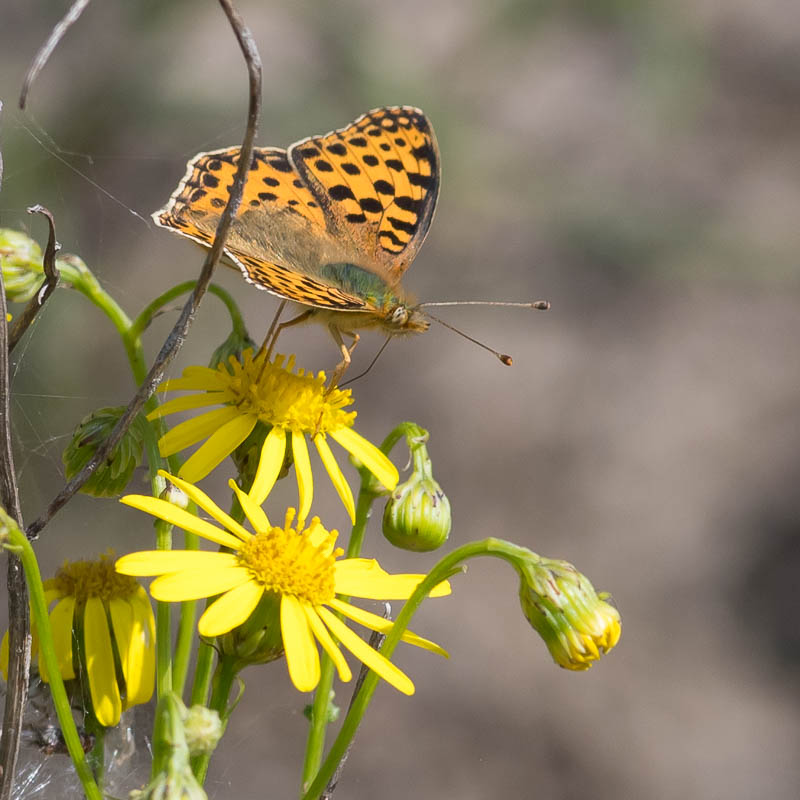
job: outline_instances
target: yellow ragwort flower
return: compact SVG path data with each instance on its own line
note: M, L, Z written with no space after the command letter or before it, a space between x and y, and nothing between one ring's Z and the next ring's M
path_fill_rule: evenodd
M122 710L149 701L153 693L155 670L155 624L150 602L144 589L132 578L118 574L115 570L112 555L103 555L98 560L65 562L54 578L44 581L45 596L49 605L56 602L49 614L60 673L64 680L75 679L77 653L73 653L73 635L82 631L84 663L81 670L87 675L93 711L98 721L106 727L118 724ZM8 660L8 632L0 645L0 667L7 678ZM40 675L46 683L48 679L43 660L39 658ZM122 675L118 676L115 665L115 654L121 667Z
M274 486L283 465L287 447L291 447L299 488L299 520L304 522L310 509L313 493L313 479L306 436L312 439L335 488L354 522L355 510L352 492L328 443L329 436L356 458L389 490L395 489L399 477L397 469L381 450L353 430L356 412L343 410L352 403L351 390L326 390L326 374L321 371L315 376L300 369L295 373L295 358L279 355L266 364L264 353L253 357L253 350L245 350L240 361L233 357L215 369L198 366L186 367L181 378L166 381L159 388L164 391L191 391L195 393L167 401L150 415L151 419L178 412L223 405L177 425L159 440L161 454L167 457L201 441L206 440L178 471L180 477L194 484L205 477L244 441L260 421L271 428L262 446L258 469L249 493L257 505L261 504Z
M317 641L330 656L343 682L352 679L351 671L336 641L399 691L412 695L415 687L408 677L346 626L334 611L365 627L387 633L394 623L341 599L338 595L372 599L407 599L425 575L386 573L375 560L360 558L342 559L343 550L334 546L338 533L326 530L315 516L307 527L294 523L294 509L289 509L282 525L273 526L260 506L230 481L255 534L249 532L194 485L162 473L218 524L210 523L164 500L142 495L128 495L120 501L225 547L234 552L184 551L142 551L119 558L116 569L125 575L158 576L149 589L153 597L161 601L178 602L222 595L202 614L197 629L206 638L222 635L245 622L267 592L280 600L280 625L290 678L297 689L311 692L321 677ZM447 656L439 646L406 630L402 640ZM441 596L451 593L449 583L441 582L430 595Z

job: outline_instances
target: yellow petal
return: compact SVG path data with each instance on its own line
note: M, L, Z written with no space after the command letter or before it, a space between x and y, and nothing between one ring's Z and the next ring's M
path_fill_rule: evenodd
M272 489L279 475L284 462L286 446L286 438L285 429L273 425L263 444L255 477L249 493L258 505L262 504Z
M292 595L283 595L281 599L280 615L282 636L290 678L297 689L303 692L310 692L317 686L320 676L320 667L318 650L307 618L300 601Z
M69 680L75 678L73 663L72 638L75 606L75 597L70 595L63 598L55 605L49 615L59 671L63 680ZM40 660L40 673L43 664Z
M199 633L204 636L212 637L224 634L245 622L255 609L263 594L264 586L254 580L249 581L227 592L209 606L200 619L198 625Z
M95 715L100 723L107 727L115 725L119 722L122 706L115 670L112 646L106 615L102 601L96 597L88 597L84 614L84 645L91 698Z
M304 434L293 430L291 439L294 462L298 483L299 497L298 523L304 523L310 510L313 496L313 478L307 445Z
M136 591L129 599L133 612L133 634L136 641L142 641L142 650L138 667L139 681L135 691L128 684L126 702L128 706L148 702L152 695L155 682L155 622L152 607L144 587L138 586Z
M386 634L392 629L394 622L338 599L333 599L326 604L355 622L375 631ZM402 641L436 653L448 659L450 655L437 644L418 635L407 629L401 636Z
M248 541L252 536L244 527L213 502L210 497L193 484L175 477L163 470L159 470L158 474L166 478L185 493L197 506L235 535L244 541Z
M9 653L9 633L7 629L0 644L0 672L2 672L3 680L8 681Z
M340 679L345 682L349 681L352 677L352 673L341 651L320 619L314 608L308 605L303 606L305 614L314 636L320 643L329 656L336 667Z
M411 680L398 668L366 643L337 617L321 605L316 608L322 620L334 636L362 662L390 684L405 694L410 695L414 694L414 686Z
M162 404L155 410L146 416L149 421L182 411L195 410L203 407L224 404L229 398L228 392L223 391L216 392L207 392L174 398Z
M240 411L236 407L226 406L184 421L171 429L159 439L159 449L162 456L166 457L174 454L210 436L224 424L240 415Z
M184 570L156 578L150 586L150 594L154 599L166 602L193 600L215 596L241 585L252 579L246 567L234 566L221 568Z
M399 479L398 470L388 457L378 448L351 428L342 428L335 431L331 431L329 435L363 464L387 489L392 490L396 487Z
M215 468L243 442L252 431L257 422L257 416L250 414L239 414L218 428L182 466L179 471L179 476L187 481L194 482L202 479Z
M233 479L229 479L229 486L233 489L246 516L254 528L256 532L265 532L271 527L267 517L261 506L256 503L252 497L242 491Z
M376 560L363 558L351 558L336 561L334 568L336 593L368 599L384 600L399 599L407 599L426 576L421 574L391 574L382 569ZM448 581L442 581L430 591L429 597L440 597L451 594L451 588Z
M332 481L334 486L348 513L353 524L355 523L355 507L352 492L324 436L319 434L313 438L322 461Z
M148 641L148 627L145 620L137 618L133 604L127 599L113 597L108 601L113 633L120 659L126 690L125 706L129 707L136 704L147 702L152 695L154 684L154 672L148 668L147 659L148 649L152 650L152 643Z
M149 576L156 576L185 570L206 569L210 570L238 565L239 561L235 554L219 552L174 550L170 551L153 550L135 552L119 558L115 564L115 570L121 574L140 577Z
M224 389L228 384L230 379L215 369L197 365L193 365L185 368L180 378L170 379L161 383L157 388L158 392L177 391L210 391Z
M144 495L127 495L120 499L121 503L146 512L187 531L195 533L213 542L235 550L241 546L241 540L229 533L185 510L167 501Z

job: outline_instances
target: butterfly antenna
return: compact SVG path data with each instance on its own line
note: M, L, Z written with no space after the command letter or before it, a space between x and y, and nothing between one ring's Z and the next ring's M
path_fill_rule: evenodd
M504 365L509 366L513 365L513 360L511 356L495 350L439 318L425 311L425 316L447 328L496 356Z
M427 302L419 304L417 308L436 306L436 307L451 306L476 305L491 306L499 306L525 308L544 311L549 310L551 306L550 302L545 300L538 300L531 302L482 301L455 301L433 302Z
M365 376L373 367L392 339L392 336L388 336L383 344L366 369L361 373L343 383L339 384L337 388L342 388L352 383Z

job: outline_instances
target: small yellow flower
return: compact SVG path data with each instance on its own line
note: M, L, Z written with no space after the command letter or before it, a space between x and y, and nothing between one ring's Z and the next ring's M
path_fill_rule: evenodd
M240 361L233 357L215 369L197 366L186 367L181 378L166 381L159 388L164 391L191 391L195 393L168 401L150 415L151 419L174 413L219 405L223 406L178 424L159 440L161 455L168 457L205 439L204 444L180 467L179 477L194 484L205 477L244 441L260 421L271 428L262 446L258 467L249 493L257 505L263 503L279 476L287 450L291 446L299 487L299 520L304 523L310 509L313 495L313 478L306 436L311 438L339 496L354 522L355 510L352 492L328 443L330 437L357 459L389 490L394 489L399 478L397 469L381 450L353 430L356 412L343 410L352 403L351 390L326 390L326 374L321 371L315 376L300 369L295 374L295 358L277 355L273 361L265 363L264 353L253 357L253 350L245 350Z
M49 614L60 673L64 680L76 679L75 661L77 654L73 652L73 636L82 631L84 663L81 670L87 675L93 710L98 721L106 727L118 724L122 710L149 701L153 693L155 670L155 627L153 613L145 590L133 579L115 572L111 554L92 561L65 562L53 578L43 582L48 605L56 602ZM0 668L6 678L8 666L8 632L0 645ZM43 660L39 658L40 675L45 682L49 681ZM116 671L115 656L122 669L122 681Z
M338 532L326 530L315 516L307 527L294 523L294 509L288 509L283 525L273 526L260 506L230 481L255 534L248 532L195 486L162 472L221 527L204 520L164 500L142 495L128 495L120 501L225 547L234 552L182 551L143 551L124 556L117 561L117 570L126 575L158 576L149 589L153 598L162 601L177 602L221 595L202 615L197 626L201 635L208 637L220 636L245 622L267 592L280 600L280 627L290 678L299 691L312 691L321 677L317 641L330 656L343 682L353 676L336 640L381 677L406 695L414 693L413 683L403 672L363 641L333 611L372 630L388 632L393 623L341 599L337 594L368 599L407 599L425 576L416 574L387 574L375 560L360 558L342 559L343 550L334 547ZM402 640L447 656L444 649L406 630ZM443 581L430 596L442 596L450 593L449 583Z

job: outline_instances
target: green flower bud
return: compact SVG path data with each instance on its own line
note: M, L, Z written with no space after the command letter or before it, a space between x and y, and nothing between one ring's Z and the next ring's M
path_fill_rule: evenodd
M7 299L12 302L26 302L34 296L44 282L41 248L35 240L20 232L9 229L0 229L0 263Z
M521 577L520 600L523 612L534 629L540 634L557 664L567 669L580 671L590 668L602 655L608 653L618 642L621 632L620 612L604 600L610 596L605 593L597 594L589 580L566 561L542 558L530 552L530 558L516 566Z
M169 691L160 698L157 706L153 740L153 762L154 776L150 784L142 790L130 793L131 800L207 800L207 796L192 772L190 761L190 752L184 722L190 714L178 696Z
M451 528L451 510L449 501L439 485L433 478L431 462L425 445L426 436L409 442L414 465L413 473L406 482L398 485L391 495L385 507L383 518L383 534L395 547L420 552L435 550L447 541Z
M222 723L218 712L201 705L194 705L186 711L184 719L184 730L187 744L191 756L210 754L214 751L223 733Z
M255 342L251 339L246 331L241 331L234 329L222 344L219 345L213 353L209 363L210 368L215 369L223 363L232 375L232 371L228 366L231 356L241 363L243 350L251 349L255 352L258 348Z
M274 661L283 656L284 650L280 625L280 601L278 596L265 592L254 612L242 625L217 638L217 646L223 655L235 659L235 671L237 672L249 665Z
M82 492L99 497L115 496L123 492L130 481L134 471L141 462L142 454L142 434L138 424L134 423L129 428L106 462L100 465L88 481L81 488ZM77 427L69 444L63 453L62 458L67 479L70 479L80 472L91 459L112 431L125 409L124 407L105 407L97 410L85 417Z

